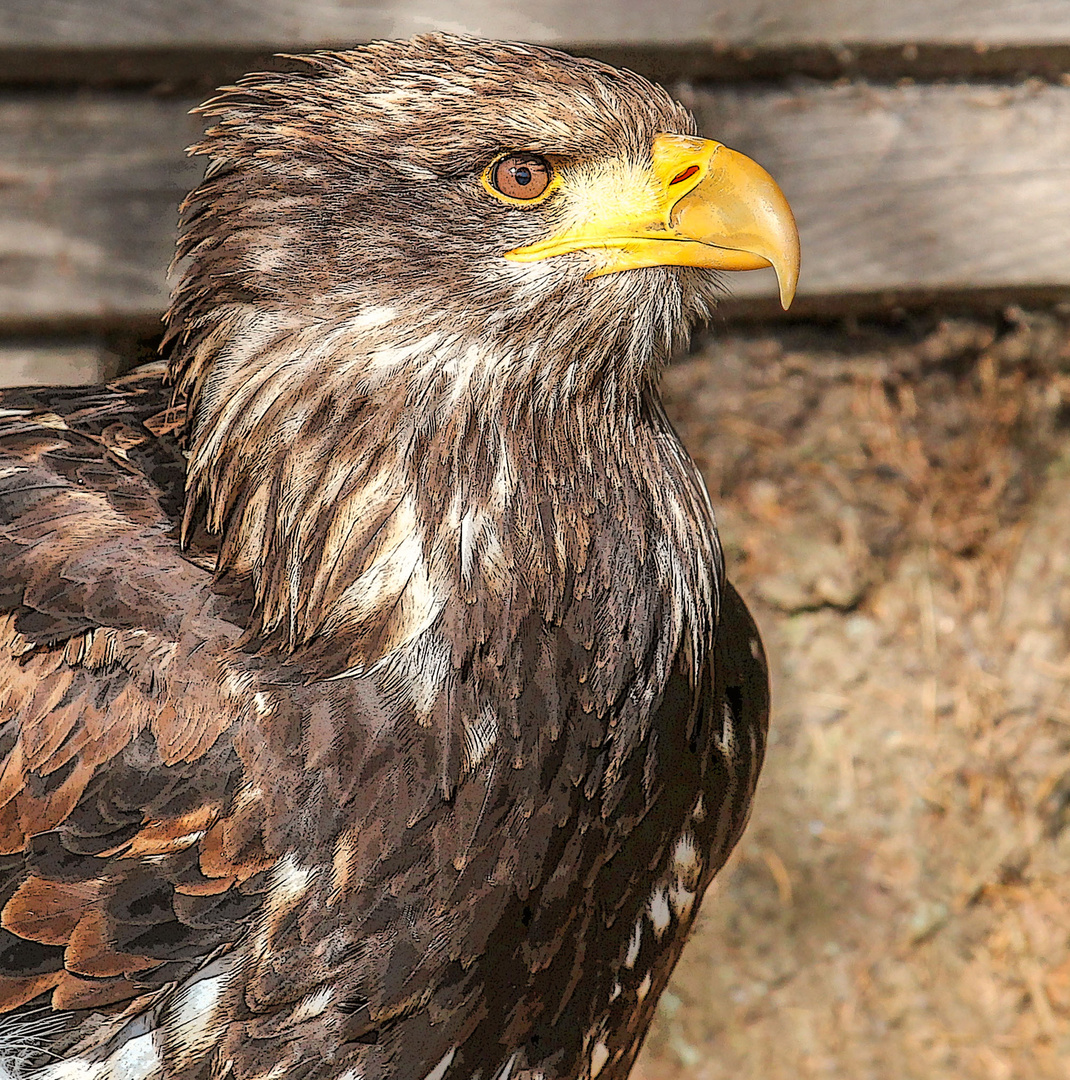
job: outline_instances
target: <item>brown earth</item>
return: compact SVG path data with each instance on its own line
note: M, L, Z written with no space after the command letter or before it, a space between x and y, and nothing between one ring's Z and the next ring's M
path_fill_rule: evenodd
M708 479L734 580L754 605L774 667L774 719L767 763L748 834L706 904L635 1073L637 1080L770 1080L837 1076L855 1080L1041 1080L1070 1076L1070 553L1070 319L1013 310L991 323L961 320L892 329L724 331L665 376L670 412Z

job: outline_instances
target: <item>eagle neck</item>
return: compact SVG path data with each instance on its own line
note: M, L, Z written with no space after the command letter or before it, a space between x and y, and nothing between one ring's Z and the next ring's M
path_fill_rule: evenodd
M238 320L212 363L187 364L203 375L185 387L193 409L185 532L200 518L219 537L219 578L249 581L255 612L249 637L290 649L329 653L344 668L366 668L439 627L451 606L500 603L503 611L530 610L549 623L559 620L578 592L612 588L605 538L640 577L650 565L674 611L675 637L712 631L720 554L705 489L673 432L649 383L639 386L632 357L615 372L603 354L574 358L571 380L529 365L522 373L514 350L495 357L476 340L453 339L439 330L392 343L370 312L356 341L350 327L334 331L277 320ZM508 636L508 624L478 632Z

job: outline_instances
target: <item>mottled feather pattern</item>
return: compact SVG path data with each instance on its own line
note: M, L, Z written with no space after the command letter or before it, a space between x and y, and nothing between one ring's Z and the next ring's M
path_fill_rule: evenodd
M331 1077L347 1080L582 1080L626 1076L706 886L740 836L761 761L768 707L764 661L754 625L725 578L708 496L656 398L656 371L717 294L709 275L660 267L582 284L584 267L503 268L501 252L547 225L493 206L473 176L502 148L644 156L656 131L693 132L688 114L639 77L539 49L439 36L314 57L303 73L251 77L206 106L208 177L187 202L165 372L156 364L101 388L0 393L0 1009L15 1026L44 1009L50 1026L33 1045L0 1042L0 1065L38 1079Z

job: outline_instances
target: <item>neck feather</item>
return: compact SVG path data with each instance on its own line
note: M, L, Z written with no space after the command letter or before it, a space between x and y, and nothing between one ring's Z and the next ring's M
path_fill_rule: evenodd
M371 309L334 327L236 307L223 310L171 367L192 414L184 541L198 521L220 537L217 569L221 578L249 583L255 604L250 638L332 656L339 669L366 668L426 634L456 598L470 614L535 608L551 624L578 595L615 587L615 563L653 569L673 603L674 638L712 634L720 555L705 489L660 408L650 383L651 357L637 342L603 340L601 353L568 358L564 370L553 370L541 357L563 357L559 347L501 341L492 349L434 326L398 328L392 309ZM509 629L485 625L472 631L504 641ZM605 549L609 527L619 550Z

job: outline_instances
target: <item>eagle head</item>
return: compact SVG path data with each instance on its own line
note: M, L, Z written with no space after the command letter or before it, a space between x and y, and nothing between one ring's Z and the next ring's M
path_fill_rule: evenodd
M187 202L188 229L181 253L191 258L171 319L189 324L205 307L254 302L284 317L297 309L333 323L369 313L403 313L404 338L440 327L489 347L498 361L533 372L549 359L576 362L576 343L584 343L589 374L601 359L645 373L651 359L664 358L696 319L707 316L721 288L718 271L775 266L785 307L793 295L798 271L798 240L789 206L773 180L754 162L718 143L697 137L694 117L660 89L635 74L542 48L441 35L305 57L304 71L249 76L201 108L214 123L195 152L211 157L209 176ZM538 341L540 357L526 355Z
M252 575L270 628L288 620L291 642L301 636L299 604L308 567L277 565L275 550L296 535L293 558L309 565L308 539L325 535L334 503L362 483L365 502L416 485L446 513L450 498L471 499L473 468L441 460L473 451L479 475L516 473L488 429L517 429L521 419L567 435L556 461L622 439L661 364L722 291L719 271L775 267L785 306L793 294L799 266L798 236L788 203L761 167L719 143L698 137L692 114L639 75L543 48L441 35L307 56L300 71L249 76L201 107L211 124L194 152L210 159L205 180L187 199L178 259L184 269L170 310L171 372L189 405L190 450L186 531L203 507L209 532L224 534L219 565ZM366 464L397 451L428 463L422 479ZM420 456L448 428L452 442ZM306 619L305 635L325 625L319 617ZM611 421L619 431L593 431Z

